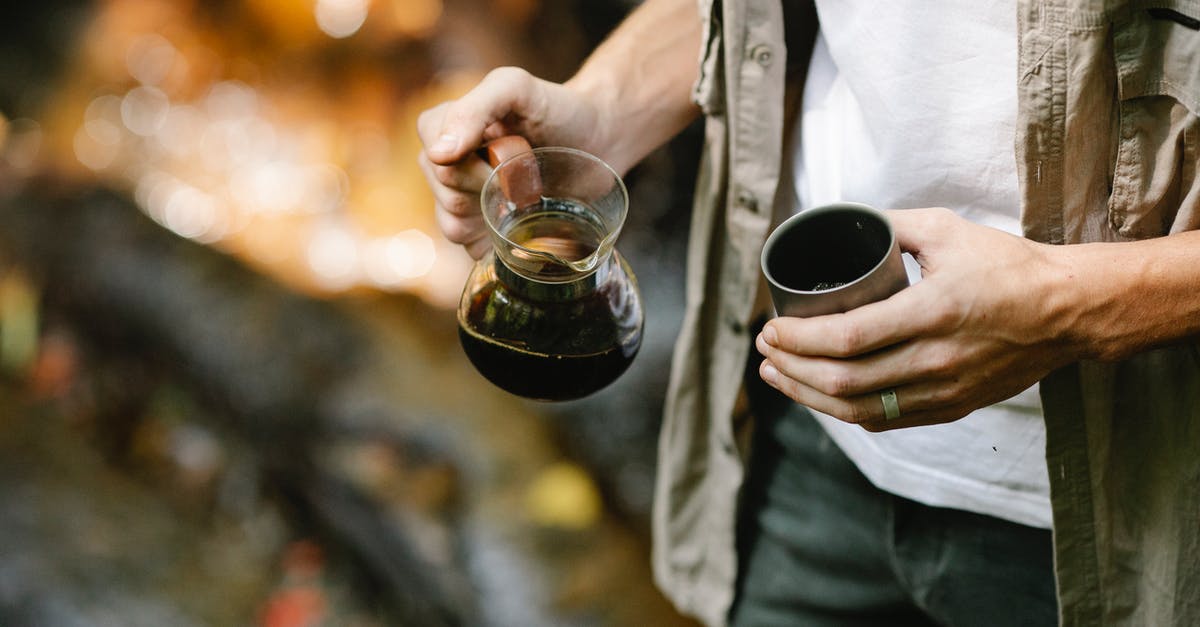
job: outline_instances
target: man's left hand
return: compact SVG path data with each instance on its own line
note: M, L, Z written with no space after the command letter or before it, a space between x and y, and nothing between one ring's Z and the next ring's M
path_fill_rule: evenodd
M889 298L845 313L803 319L782 317L769 321L755 343L764 357L759 374L769 384L803 405L873 431L949 422L1021 392L1054 369L1079 358L1069 338L1070 308L1057 286L1070 279L1070 269L1056 260L1053 247L969 222L944 208L887 211L902 250L913 255L921 267L923 279ZM895 390L900 415L886 420L882 392Z

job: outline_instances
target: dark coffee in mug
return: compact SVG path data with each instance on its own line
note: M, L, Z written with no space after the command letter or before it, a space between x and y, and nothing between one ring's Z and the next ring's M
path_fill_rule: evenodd
M772 299L779 315L804 317L842 312L891 295L908 285L907 276L891 225L884 214L868 206L855 203L840 203L811 209L793 216L778 226L768 238L761 256L762 269L770 286Z

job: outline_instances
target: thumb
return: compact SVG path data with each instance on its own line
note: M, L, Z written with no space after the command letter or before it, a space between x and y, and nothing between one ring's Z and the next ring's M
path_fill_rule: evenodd
M474 88L459 99L446 104L439 124L422 134L428 148L427 153L431 161L440 165L449 165L457 162L483 145L487 128L514 115L523 118L529 116L530 93L536 88L536 79L527 72L518 68L499 68L491 72Z

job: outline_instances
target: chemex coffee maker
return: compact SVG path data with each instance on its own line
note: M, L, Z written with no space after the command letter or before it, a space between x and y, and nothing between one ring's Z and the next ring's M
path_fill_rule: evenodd
M458 310L459 336L465 352L478 371L500 388L528 399L559 401L581 398L610 384L627 369L641 346L644 314L635 276L614 247L628 210L628 192L619 175L601 160L583 151L561 147L532 148L522 137L506 136L488 144L488 158L494 168L481 193L482 210L494 247L477 262L467 281Z

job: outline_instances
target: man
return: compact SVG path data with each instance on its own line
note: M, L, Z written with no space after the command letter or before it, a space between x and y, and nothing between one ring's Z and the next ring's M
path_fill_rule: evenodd
M815 47L803 28L815 20L811 5L778 0L701 1L699 17L691 0L648 0L561 86L512 69L496 70L464 98L432 109L420 120L424 168L437 197L439 222L446 235L478 256L487 248L475 198L487 170L471 152L489 139L518 132L537 145L570 145L595 153L623 172L703 112L707 139L690 237L688 309L677 348L660 449L654 556L658 581L681 609L712 624L897 622L963 624L1043 621L1044 613L1020 615L1022 600L1041 598L1038 549L1010 553L1047 513L1026 455L986 443L1038 423L1020 419L1021 406L1043 414L1060 622L1068 625L1200 623L1200 290L1200 16L1195 2L1156 3L1153 9L1117 2L1018 1L1011 23L1011 50L1003 50L1002 19L980 37L925 29L958 8L911 2L895 16L867 2L816 2L822 38ZM888 211L901 245L919 263L922 280L889 299L837 316L773 319L753 338L761 244L777 215L859 189L861 180L887 202L912 199L969 208ZM908 196L887 191L890 174L947 147L916 133L907 141L913 155L885 151L922 123L912 99L893 110L893 94L940 98L940 90L921 81L927 55L957 90L970 92L974 55L938 56L978 48L978 57L1010 53L1013 108L1009 113L1016 183L1003 171L982 173L1012 195L1023 238L972 220L1004 203L961 192L968 175L949 167L945 184L921 178ZM747 478L731 419L751 341L763 355L760 378L801 405L781 405L748 383L757 422ZM919 495L921 481L890 483L906 461L921 462L926 477L943 470L940 488ZM944 123L986 118L966 97ZM1027 506L1010 507L1004 498L973 500L992 491L1030 496ZM903 547L869 529L879 511ZM988 475L993 451L1019 473ZM808 490L824 473L832 478L803 499L789 503L792 488ZM861 79L873 61L906 70ZM1017 403L1039 379L1041 406ZM854 510L834 497L852 489L851 501L880 509ZM954 477L966 477L981 488L954 490ZM904 459L911 450L933 451L937 459ZM1040 430L1010 442L1040 443ZM804 469L783 464L812 454ZM907 547L935 547L914 557ZM964 63L961 77L945 61ZM824 191L833 171L841 182ZM883 590L864 601L859 591ZM876 56L855 57L859 46Z

